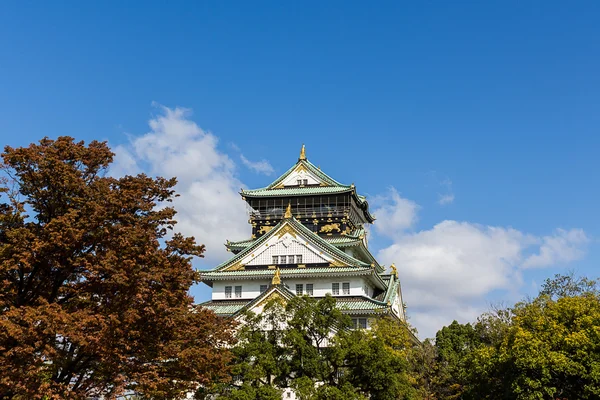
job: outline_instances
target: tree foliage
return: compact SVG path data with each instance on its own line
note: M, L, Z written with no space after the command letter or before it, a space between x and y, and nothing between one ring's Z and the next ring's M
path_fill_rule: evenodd
M414 398L415 390L409 381L407 353L411 347L407 328L398 322L382 318L377 322L372 330L350 330L351 320L335 306L335 298L328 296L319 300L307 297L295 298L286 303L276 300L267 304L260 315L248 314L238 336L238 343L232 350L235 356L231 368L233 385L218 390L228 398L261 399L258 393L266 388L292 387L299 399L383 399Z
M551 293L544 289L538 297L530 301L519 303L512 309L512 317L502 339L495 345L478 349L474 352L472 373L474 397L485 398L540 399L595 399L600 397L600 298L595 286L584 280L580 290L573 291L572 280L560 276L554 280L546 282L555 289ZM487 396L482 396L485 391L492 392ZM568 286L561 287L562 282L566 282Z
M508 309L498 309L482 315L474 325L454 322L437 333L434 347L422 345L415 354L423 367L415 367L423 398L438 399L591 399L600 398L600 298L597 280L576 277L572 274L559 275L547 280L536 298L521 302Z
M224 379L229 356L223 345L232 341L230 324L203 310L191 311L192 301L187 290L199 278L191 266L191 256L202 256L204 247L195 243L194 239L177 234L167 235L174 225L174 208L163 206L173 198L175 179L153 178L143 175L114 178L105 175L114 155L105 143L94 141L86 145L67 137L61 137L56 140L44 139L25 148L6 147L3 153L0 212L0 398L31 399L81 399L96 396L112 398L131 389L148 398L172 398L201 384Z

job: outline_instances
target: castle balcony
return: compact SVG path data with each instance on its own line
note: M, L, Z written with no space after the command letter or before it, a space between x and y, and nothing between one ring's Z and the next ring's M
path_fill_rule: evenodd
M343 217L347 217L350 215L351 207L347 206L330 206L324 205L313 207L298 207L294 208L292 204L292 215L298 219L301 218L322 218ZM251 220L277 220L282 219L286 209L282 207L277 207L257 210L253 208L248 207L248 213Z

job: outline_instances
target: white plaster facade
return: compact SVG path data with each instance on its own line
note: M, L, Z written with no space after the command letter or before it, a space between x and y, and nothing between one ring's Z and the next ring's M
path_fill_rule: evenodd
M352 296L372 296L372 289L369 282L365 279L361 277L328 277L326 278L285 278L281 281L293 292L296 293L296 285L300 284L303 285L303 294L306 294L306 284L313 284L313 297L325 297L327 293L335 297ZM234 300L237 298L241 300L251 300L257 297L261 294L261 285L268 287L271 282L271 277L262 280L256 279L223 281L213 282L212 300ZM332 292L332 283L339 283L339 294L335 295ZM242 286L240 298L235 296L235 286ZM349 293L344 293L343 288L343 283L349 283ZM226 297L225 287L231 287L231 297ZM371 292L365 292L365 288Z

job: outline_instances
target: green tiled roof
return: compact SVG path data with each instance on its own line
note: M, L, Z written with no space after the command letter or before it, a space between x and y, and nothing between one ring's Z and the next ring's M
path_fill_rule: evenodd
M225 316L234 314L243 308L249 301L239 302L240 301L232 302L224 301L220 302L210 301L205 303L199 304L197 305L211 310L216 313L214 314Z
M383 301L388 302L393 302L397 294L397 290L398 288L399 282L398 278L394 277L392 278L393 280L388 281L388 288L385 296Z
M318 268L288 268L280 269L281 278L292 277L301 277L305 275L310 276L323 274L329 276L342 275L346 276L355 275L366 275L372 273L372 267L366 267L358 268L356 267L322 267ZM271 278L276 270L270 269L262 269L260 270L247 270L225 271L200 271L203 280L228 279L235 276L237 279L246 278L260 278L264 277Z
M336 298L336 306L341 310L347 313L359 312L366 313L380 312L388 309L387 304L364 297L354 297L352 298ZM230 316L239 312L245 307L257 302L260 299L257 297L256 299L243 301L234 301L224 300L210 301L196 305L198 306L203 307L211 310L221 316Z
M360 243L362 240L354 237L344 236L328 236L330 237L325 237L324 240L333 245L337 247L341 247L352 246Z
M340 309L344 311L380 311L384 310L388 308L387 304L373 300L369 298L362 297L360 298L337 299L336 306Z
M322 194L332 194L352 191L354 189L349 186L316 186L312 187L308 186L309 187L289 187L278 189L263 188L251 190L243 190L242 195L249 197L258 196L262 197L269 196L296 196Z

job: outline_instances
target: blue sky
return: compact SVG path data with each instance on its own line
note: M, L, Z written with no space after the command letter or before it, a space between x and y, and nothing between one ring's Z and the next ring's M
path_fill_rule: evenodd
M569 269L597 278L599 225L598 200L600 94L600 2L377 2L226 2L4 2L0 3L0 132L2 143L19 147L46 136L70 135L84 140L101 139L120 149L118 161L122 171L172 172L156 154L166 149L153 144L152 155L140 149L140 139L155 140L178 129L188 130L187 141L209 147L209 154L198 148L198 164L211 159L204 176L218 177L229 191L238 184L253 188L266 185L295 162L300 145L306 142L309 159L337 180L354 183L394 225L383 222L384 229L374 229L370 244L378 257L404 260L404 292L415 325L428 335L451 318L470 319L491 301L514 301L534 290L545 277ZM185 232L208 244L214 225L205 225L192 208L208 201L200 183L208 182L191 174L180 190L191 200L179 217L191 220ZM431 279L431 292L446 293L429 275L447 274L466 286L481 285L483 289L419 302ZM220 207L237 207L221 224L238 235L248 235L238 207L223 201ZM460 274L470 270L489 276L489 270L474 268L484 263L494 270L505 268L496 285ZM423 267L435 249L457 251L447 256L451 266L442 271L439 260L430 268ZM239 156L254 162L262 160L275 171L269 176L247 167ZM200 267L211 266L224 256L212 246ZM197 299L207 298L206 288L194 288ZM197 148L184 141L176 151ZM409 297L411 283L420 289ZM454 304L453 311L437 303ZM460 244L447 240L461 236ZM526 261L537 253L538 261Z

